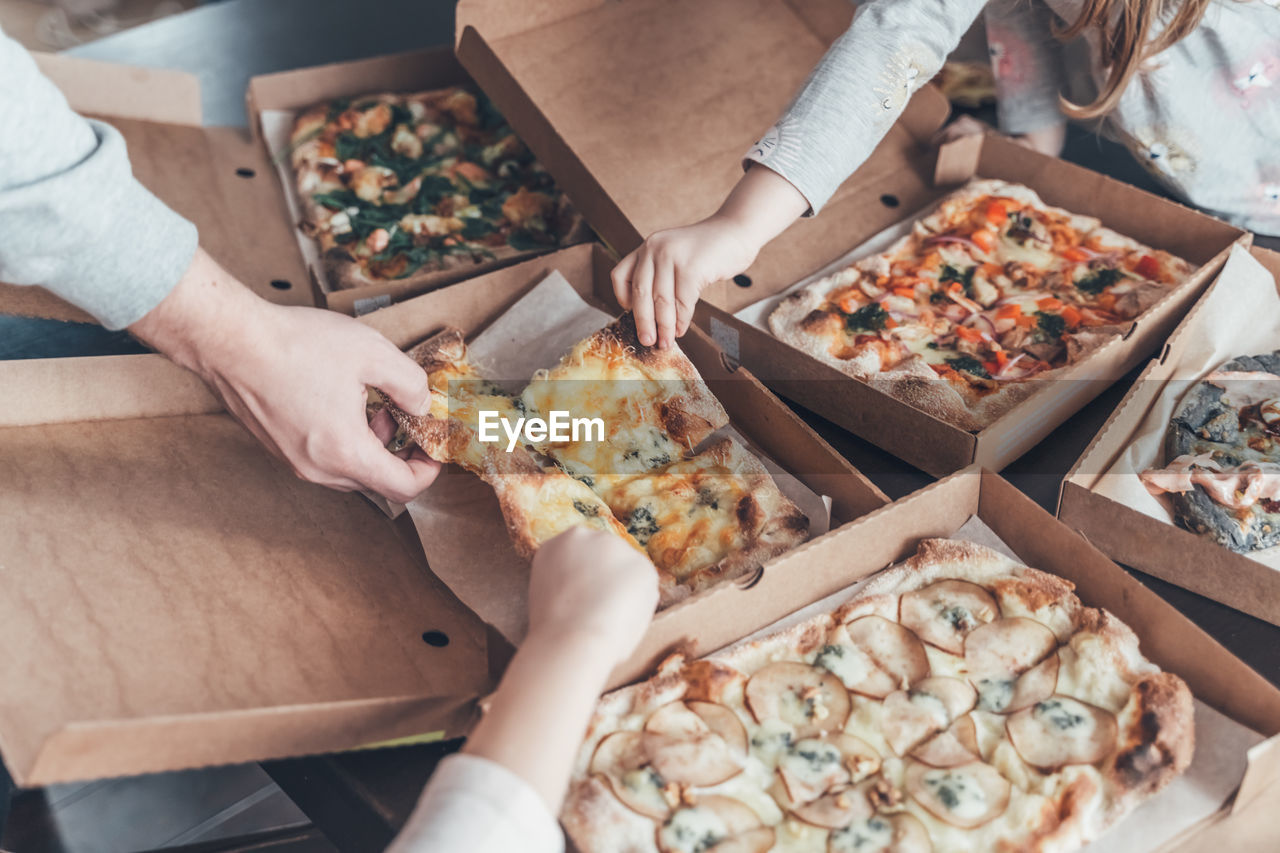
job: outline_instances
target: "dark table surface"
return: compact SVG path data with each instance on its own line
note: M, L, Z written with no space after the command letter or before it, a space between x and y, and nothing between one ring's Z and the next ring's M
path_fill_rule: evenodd
M400 21L415 24L391 29L373 24L384 16L352 15L340 0L230 0L110 38L72 51L86 57L190 70L202 76L206 121L212 124L243 124L242 95L248 75L449 41L452 28L452 7L448 0L375 0L380 8L393 10ZM458 746L457 742L270 762L263 766L335 846L344 852L381 850L407 817L437 761ZM1003 472L1007 479L1052 513L1061 479L1132 384L1136 372L1117 383ZM1136 573L1140 579L1275 684L1280 685L1280 629L1156 579ZM111 354L140 350L130 338L91 327L0 317L0 358ZM828 441L895 499L927 484L933 479L809 412L800 414ZM1125 151L1085 132L1072 132L1063 157L1155 192L1162 190ZM306 38L298 38L297 21L308 21ZM1280 248L1280 240L1263 240L1262 244Z

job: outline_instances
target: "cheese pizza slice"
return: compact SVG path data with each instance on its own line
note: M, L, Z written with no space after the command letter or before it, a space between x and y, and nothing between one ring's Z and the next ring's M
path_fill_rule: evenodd
M670 574L678 586L669 591L680 598L707 588L723 580L743 576L771 558L795 547L808 537L808 519L781 491L758 459L733 438L724 438L690 459L678 461L659 470L637 475L597 475L594 486L612 511L660 569ZM673 602L664 597L663 606Z
M446 328L408 351L409 355L427 372L432 396L430 410L426 415L418 416L407 414L384 396L384 401L400 428L399 442L414 442L435 460L457 464L476 474L484 475L487 460L494 452L502 452L497 443L484 443L479 440L479 412L493 411L513 422L522 416L522 402L506 393L479 373L467 358L467 347L462 332L455 328Z
M666 350L644 346L637 339L633 316L629 313L576 344L553 369L537 375L521 396L526 409L546 416L555 411L569 412L573 416L599 417L604 423L604 436L591 436L591 440L548 441L535 447L573 476L588 479L596 475L631 474L662 467L689 454L714 431L728 423L729 417L687 357L676 346Z
M926 539L912 559L871 579L856 597L833 611L707 659L689 662L675 655L650 679L602 697L576 761L572 786L560 818L582 853L702 853L721 850L785 853L970 853L974 851L1072 851L1087 844L1186 769L1194 747L1193 702L1185 683L1143 658L1134 633L1107 612L1082 606L1068 582L970 542Z

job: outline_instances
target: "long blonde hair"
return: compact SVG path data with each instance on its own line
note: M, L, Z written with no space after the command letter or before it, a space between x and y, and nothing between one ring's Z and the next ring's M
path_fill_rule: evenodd
M1099 36L1102 66L1107 70L1107 77L1097 97L1092 103L1081 105L1060 97L1062 110L1071 118L1080 119L1096 118L1112 110L1142 63L1152 56L1170 47L1189 34L1199 25L1211 0L1085 0L1081 14L1075 22L1057 33L1060 39L1067 40L1078 36L1089 29L1096 29ZM1152 38L1150 33L1156 24L1167 19L1168 23L1156 37Z

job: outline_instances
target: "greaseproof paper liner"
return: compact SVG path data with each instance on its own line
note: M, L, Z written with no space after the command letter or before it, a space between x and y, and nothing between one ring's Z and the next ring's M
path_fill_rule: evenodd
M1187 391L1200 379L1234 357L1268 353L1280 348L1280 295L1271 274L1243 248L1236 247L1231 254L1211 292L1202 299L1191 322L1183 328L1177 338L1178 352L1171 351L1168 357L1176 360L1162 389L1126 447L1092 486L1091 491L1166 523L1176 525L1169 503L1150 494L1139 478L1141 471L1165 465L1165 439L1170 419ZM1242 555L1280 571L1280 546Z
M1248 750L1265 740L1264 736L1222 714L1195 698L1195 751L1190 767L1160 793L1140 806L1087 847L1088 853L1130 853L1155 850L1222 809L1243 778L1248 762ZM857 594L870 578L826 597L706 657L716 657L739 645L757 640L823 613L831 612ZM980 518L973 516L949 537L981 544L1025 564Z
M302 232L296 225L304 220L291 161L291 136L297 113L289 110L264 110L259 113L260 128L271 162L277 173L284 191L285 200L293 226L292 230L307 268L312 271L324 292L330 292L334 289L328 279L317 242ZM369 306L370 310L391 304L388 297L384 303Z
M421 538L432 570L462 601L512 643L518 643L527 631L528 564L514 552L493 489L473 475L448 465L434 485L407 506ZM469 357L481 373L513 393L526 386L537 369L553 367L573 344L611 322L613 316L587 303L560 273L552 272L468 344ZM781 490L810 520L810 539L824 534L830 527L830 502L781 467L731 426L715 432L704 445L724 435L732 435L760 459Z

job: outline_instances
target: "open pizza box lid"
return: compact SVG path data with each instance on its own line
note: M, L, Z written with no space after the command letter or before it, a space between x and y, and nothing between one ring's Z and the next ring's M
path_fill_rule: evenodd
M974 462L998 469L1010 463L1156 346L1224 261L1232 243L1249 239L1240 229L1075 165L1031 151L999 136L971 137L935 151L928 142L947 117L949 105L934 86L919 90L879 146L815 219L801 219L765 248L745 275L706 290L694 318L725 350L778 392L932 474L945 474ZM1189 282L1136 322L1126 340L1095 356L1084 380L1060 383L1053 400L1017 408L979 435L960 430L802 353L735 313L775 296L922 209L974 175L1027 183L1048 203L1098 217L1121 233L1174 252L1201 267ZM794 3L783 0L628 1L566 0L530 5L511 0L461 0L457 10L459 58L582 209L590 224L619 255L631 250L651 231L696 220L713 212L740 177L742 154L773 124L833 39L847 28L853 10L842 0Z
M34 54L39 67L62 91L74 111L110 122L124 135L135 177L155 195L198 227L201 245L250 288L276 303L310 305L315 303L292 233L293 227L266 158L240 128L203 126L199 85L196 76L178 71L147 69L50 54ZM87 322L93 319L41 288L0 285L0 312Z
M538 156L579 204L589 223L618 254L627 253L652 231L694 221L715 211L742 174L742 156L774 122L830 44L849 24L853 7L845 0L750 0L703 0L694 4L666 0L557 0L533 5L514 0L461 0L457 7L458 57ZM923 88L868 161L832 198L821 217L800 221L765 248L748 272L750 286L716 285L703 298L731 312L771 294L820 267L850 247L930 200L933 162L924 144L948 116L948 102L934 87Z
M1116 560L1271 623L1280 626L1280 573L1274 557L1254 558L1231 550L1168 521L1161 520L1121 501L1105 480L1118 476L1136 475L1121 459L1163 395L1181 395L1189 385L1187 370L1196 365L1180 366L1183 354L1215 333L1235 339L1243 329L1205 329L1209 298L1240 300L1253 297L1240 292L1243 271L1250 257L1274 278L1280 290L1280 252L1253 247L1246 256L1234 259L1180 324L1156 358L1152 359L1061 484L1058 517ZM1280 348L1280 339L1256 351ZM1256 316L1267 316L1270 312L1262 306ZM1233 355L1256 354L1251 348Z
M0 644L9 651L0 660L0 754L17 783L27 786L358 748L402 738L436 739L464 734L473 720L475 698L491 688L485 627L428 572L416 539L361 498L302 482L229 417L194 375L155 355L0 362L0 588Z

